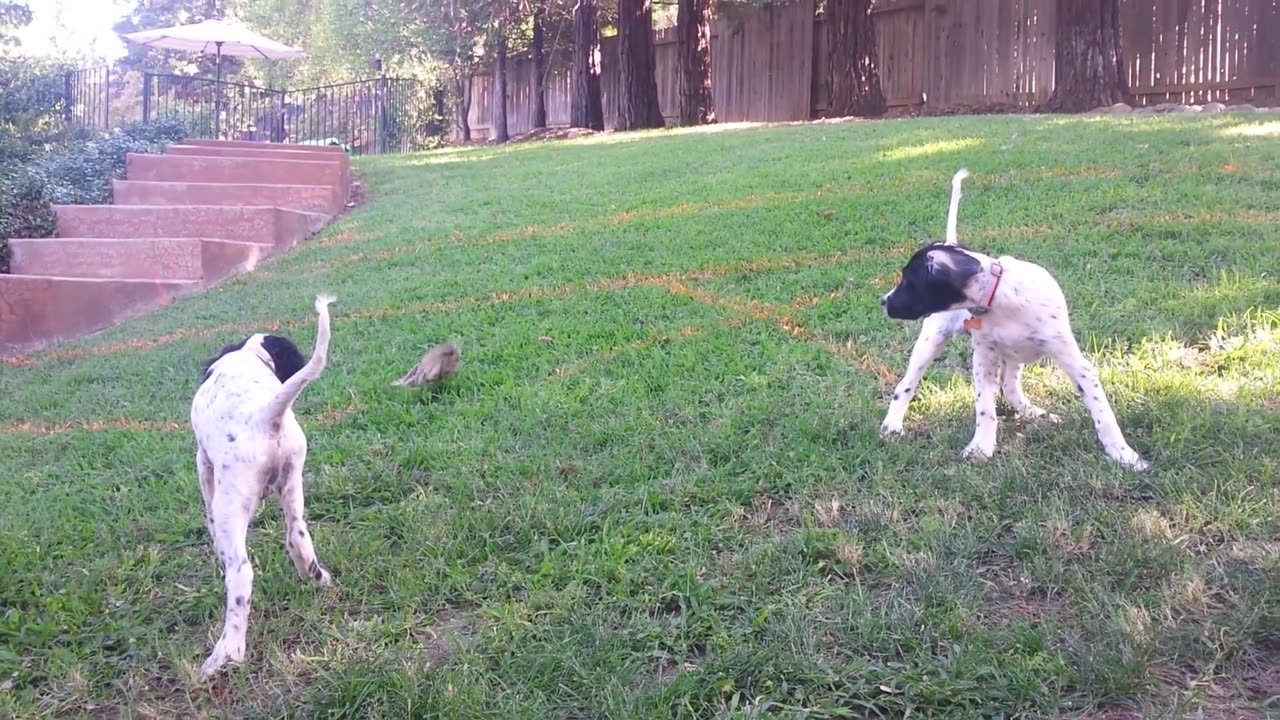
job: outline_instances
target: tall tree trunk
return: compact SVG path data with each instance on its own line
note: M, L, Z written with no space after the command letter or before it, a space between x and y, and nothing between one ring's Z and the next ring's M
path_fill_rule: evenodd
M679 71L680 123L687 126L716 122L711 83L710 0L678 0L677 26Z
M507 49L506 22L500 22L498 28L493 94L491 109L492 113L493 141L504 144L510 140L508 129L506 101L507 95Z
M578 0L573 17L573 31L574 35L571 83L571 112L570 123L572 127L585 128L600 131L604 129L600 71L600 42L597 5L594 0Z
M469 113L471 105L471 77L468 69L454 68L452 74L452 83L454 95L454 121L461 142L470 142L472 138L469 122Z
M547 124L544 83L546 74L546 65L544 49L544 28L546 9L545 0L536 0L533 10L531 48L533 64L533 76L532 83L533 107L532 128L545 128Z
M1053 112L1081 112L1126 101L1129 95L1119 31L1119 0L1058 0L1056 24L1054 90L1044 108Z
M829 66L830 96L829 115L836 117L855 115L860 116L881 116L887 108L880 81L873 11L874 0L826 0L826 13L830 36Z
M662 127L665 123L658 101L655 50L652 38L652 6L650 0L618 0L619 93L617 130L630 130Z

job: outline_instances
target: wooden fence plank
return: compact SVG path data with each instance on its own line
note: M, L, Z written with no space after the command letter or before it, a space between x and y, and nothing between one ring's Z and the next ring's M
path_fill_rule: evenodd
M1056 0L879 0L875 12L882 87L891 106L918 105L925 98L930 109L975 103L1038 104L1052 94ZM1273 0L1120 0L1122 42L1130 86L1137 102L1233 100L1280 102L1280 4ZM712 20L712 95L720 122L805 120L823 115L827 111L829 38L824 18L815 15L815 0L802 0L739 12ZM527 58L510 58L507 99L508 125L513 136L532 127L532 62ZM673 29L655 31L655 55L660 105L669 122L678 115L677 43ZM545 83L548 124L566 126L570 115L569 51L563 48L549 54ZM487 139L491 127L492 77L484 71L473 78L469 116L475 139ZM612 127L616 118L618 70L617 37L602 38L602 86L606 127Z

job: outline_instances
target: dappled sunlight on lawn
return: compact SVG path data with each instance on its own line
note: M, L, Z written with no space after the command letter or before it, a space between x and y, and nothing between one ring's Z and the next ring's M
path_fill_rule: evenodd
M977 138L962 138L964 139L943 140L896 148L882 152L879 157L884 160L902 160L955 152L976 147L984 143L984 140Z
M1240 125L1219 130L1219 134L1226 137L1238 136L1243 137L1273 137L1280 136L1280 121L1272 121L1259 124Z
M1141 379L1140 387L1156 388L1167 385L1175 385L1206 398L1225 400L1274 398L1280 390L1280 312L1255 308L1241 314L1221 318L1215 331L1200 343L1185 343L1169 338L1153 338L1145 341L1128 353L1109 352L1105 356L1105 365L1117 373L1130 374Z

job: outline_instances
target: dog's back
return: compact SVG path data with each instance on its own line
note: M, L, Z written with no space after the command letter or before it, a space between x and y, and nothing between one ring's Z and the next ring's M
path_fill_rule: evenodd
M315 308L319 316L317 335L313 354L307 362L298 367L301 356L290 341L275 336L255 335L238 345L228 347L210 363L203 381L192 402L192 425L199 437L202 421L215 420L219 426L232 423L263 428L268 431L279 429L281 424L291 413L291 406L303 389L321 374L326 365L330 333L328 306L334 298L323 295L316 298Z

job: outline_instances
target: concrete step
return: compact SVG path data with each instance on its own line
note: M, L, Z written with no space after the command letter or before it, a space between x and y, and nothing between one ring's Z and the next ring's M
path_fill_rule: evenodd
M349 173L341 163L328 160L303 160L260 158L140 154L129 153L126 162L126 176L129 180L142 181L293 185L325 185L335 188L335 201L346 204L349 193Z
M198 290L201 284L194 281L112 280L10 274L0 276L0 356L8 357L33 352L56 343L81 337L170 302L178 296Z
M201 280L203 273L199 240L186 238L121 239L117 238L50 238L46 239L10 239L11 272L21 275L41 275L101 279L144 279Z
M319 162L334 162L349 168L350 162L346 153L330 153L296 149L292 146L280 144L264 147L197 145L183 144L168 145L164 150L165 154L192 156L261 158Z
M114 180L113 185L114 203L120 205L196 205L243 206L270 205L298 211L336 215L344 209L337 201L337 194L333 188L325 185L274 185L243 183L154 182L127 180Z
M224 280L254 270L258 264L274 254L274 250L258 244L225 240L204 239L201 243L202 282L206 287L215 285Z
M232 148L270 149L293 150L298 151L337 154L347 155L342 148L335 146L305 145L300 144L259 141L230 140L188 139L181 142L182 145L193 146Z
M251 269L271 254L272 248L261 244L202 238L46 238L42 239L13 239L9 240L11 273L22 275L41 275L90 279L145 279L198 281L207 285Z
M326 224L328 217L323 214L301 212L268 206L235 207L230 206L150 206L109 205L54 205L57 236L67 238L212 238L268 245L278 250L291 247L318 231Z
M333 162L340 166L338 184L340 188L349 188L351 183L350 164L349 159L345 153L320 153L287 149L289 146L275 147L267 149L236 146L227 147L217 146L177 144L168 146L164 152L169 155L234 158L245 158L259 160L290 160L304 162ZM345 204L345 195L340 198L335 196L335 202L340 199Z

